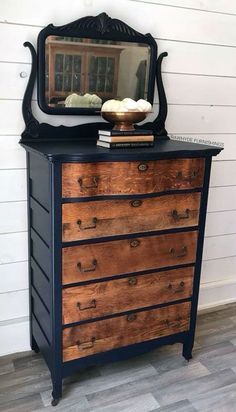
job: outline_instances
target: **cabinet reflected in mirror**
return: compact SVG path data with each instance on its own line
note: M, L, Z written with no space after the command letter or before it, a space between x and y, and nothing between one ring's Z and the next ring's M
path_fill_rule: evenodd
M45 99L48 106L52 108L91 108L100 110L103 103L109 99L117 99L121 100L127 96L135 100L142 99L147 99L149 84L151 50L149 44L119 41L71 37L53 36L51 35L46 38L45 47Z

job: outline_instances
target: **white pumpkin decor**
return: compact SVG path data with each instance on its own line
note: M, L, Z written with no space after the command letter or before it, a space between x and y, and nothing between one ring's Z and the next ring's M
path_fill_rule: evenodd
M143 99L138 99L140 100L136 101L130 98L126 98L122 100L123 101L113 99L106 101L102 106L101 111L104 112L150 112L152 109L152 105L147 101Z
M67 96L67 97L65 100L65 107L89 107L93 108L94 107L101 107L102 103L102 99L100 98L96 94L92 94L86 93L86 94L82 96L75 93L70 94L72 95Z

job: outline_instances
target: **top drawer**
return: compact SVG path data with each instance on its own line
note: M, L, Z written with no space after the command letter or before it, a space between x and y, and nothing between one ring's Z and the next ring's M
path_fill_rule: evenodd
M64 163L62 166L62 197L66 198L75 197L84 197L104 195L135 194L141 194L156 193L171 190L199 188L203 186L204 168L204 158L194 158L190 159L176 159L141 162L109 162L87 163Z

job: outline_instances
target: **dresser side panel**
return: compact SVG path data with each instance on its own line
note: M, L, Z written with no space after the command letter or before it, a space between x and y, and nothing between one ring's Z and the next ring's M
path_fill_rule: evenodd
M41 352L51 371L52 365L51 359L52 351L52 286L53 282L52 267L52 236L53 238L51 223L52 210L51 191L51 166L49 162L41 156L27 152L27 159L28 195L28 220L29 242L29 289L30 311L30 332L31 346L33 350Z
M29 170L30 190L30 195L49 211L51 206L51 195L50 197L51 189L50 181L51 171L51 166L49 162L41 156L38 156L32 153L29 153L29 162L30 166Z

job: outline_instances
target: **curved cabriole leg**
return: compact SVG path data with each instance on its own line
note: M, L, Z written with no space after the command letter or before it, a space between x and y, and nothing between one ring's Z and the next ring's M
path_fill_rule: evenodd
M185 342L183 345L183 350L182 354L184 358L188 361L191 359L192 359L192 352L193 344L190 342Z

